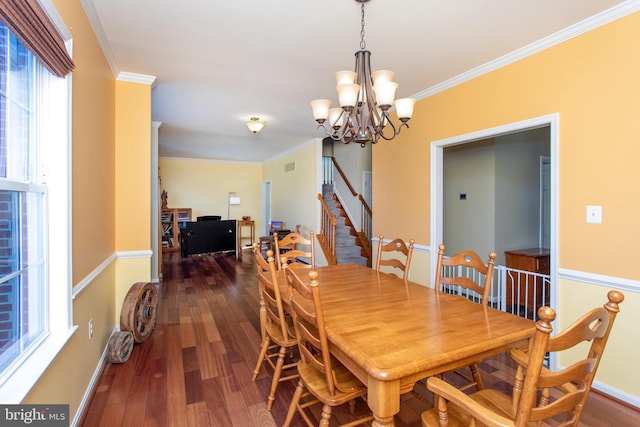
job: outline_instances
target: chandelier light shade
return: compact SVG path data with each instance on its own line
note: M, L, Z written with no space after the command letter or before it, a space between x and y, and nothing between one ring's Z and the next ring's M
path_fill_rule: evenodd
M364 40L364 4L370 0L354 0L361 4L361 33L360 50L355 53L355 71L340 71L335 74L340 107L331 108L331 101L327 99L317 99L310 102L314 118L318 124L318 128L323 128L328 136L337 141L341 141L346 144L353 142L359 143L363 148L368 143L377 143L380 139L391 140L396 137L404 126L408 127L408 122L412 116L415 99L411 98L406 98L395 100L395 94L398 84L393 82L394 72L387 70L379 70L371 72L370 60L371 52L366 49L366 44ZM393 123L389 115L389 111L394 105L400 122L399 126Z
M245 123L248 128L254 134L258 133L266 124L266 122L262 121L257 117L251 117L251 119Z

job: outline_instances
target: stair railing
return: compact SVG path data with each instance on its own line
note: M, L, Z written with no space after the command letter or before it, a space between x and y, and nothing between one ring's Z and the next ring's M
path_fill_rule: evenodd
M372 232L372 211L363 196L355 191L349 180L336 160L335 157L330 157L335 170L340 175L353 197L357 198L360 203L360 229L357 233L358 239L367 254L369 259L371 259L371 252L372 248L371 244Z
M336 252L336 229L337 219L330 211L323 198L322 194L318 194L318 199L321 204L321 227L320 232L317 236L321 249L322 248L329 265L334 265L337 263Z

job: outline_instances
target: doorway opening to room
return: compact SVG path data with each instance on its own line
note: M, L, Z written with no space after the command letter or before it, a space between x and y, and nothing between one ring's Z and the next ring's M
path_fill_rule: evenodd
M557 306L557 276L558 114L554 114L432 142L431 147L431 203L433 214L431 218L431 272L436 270L438 244L445 243L447 255L467 249L473 250L486 260L489 252L497 252L490 303L494 307L533 319L537 317L537 308L543 305Z

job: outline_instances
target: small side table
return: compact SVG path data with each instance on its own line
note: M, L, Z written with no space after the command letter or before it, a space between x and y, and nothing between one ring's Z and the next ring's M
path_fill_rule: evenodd
M255 221L251 220L237 220L238 228L238 248L241 249L242 247L242 242L245 240L250 240L249 246L253 245L255 238ZM249 227L250 231L249 235L243 235L243 227Z

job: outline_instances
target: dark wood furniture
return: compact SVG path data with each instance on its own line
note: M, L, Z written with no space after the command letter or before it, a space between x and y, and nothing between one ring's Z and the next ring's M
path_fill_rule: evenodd
M534 425L547 425L544 421L564 422L568 425L577 426L613 324L624 296L620 291L609 291L608 300L603 306L590 311L558 335L550 337L555 311L549 307L539 309L539 319L536 325L536 332L528 351L512 350L510 355L518 365L513 384L513 391L511 396L494 389L485 389L468 396L454 387L435 377L428 379L428 388L439 396L437 407L423 413L421 418L424 427L459 427L473 425L469 423L471 418L484 425L512 425L519 427ZM561 371L553 372L543 366L547 353L570 350L572 359L576 359L576 346L589 341L591 346L580 346L581 359Z
M540 306L549 305L549 283L540 277L533 277L529 276L525 273L508 273L506 285L506 307L511 309L512 313L515 305L526 309L528 313L535 313ZM548 275L550 274L550 254L549 249L543 248L529 248L527 249L513 250L505 251L506 263L506 267L524 271Z
M196 254L232 251L237 251L237 241L236 236L237 228L235 220L223 220L219 221L204 221L188 222L182 223L180 227L181 255L185 257Z
M259 241L260 249L264 255L268 249L275 250L273 242L273 232L281 232L281 237L286 233L282 233L285 231L290 232L289 230L284 230L284 221L272 221L270 224L269 235L259 237Z
M249 244L246 246L253 246L255 238L255 221L251 220L237 220L238 229L237 233L238 239L238 248L243 248L242 244L244 240L249 240ZM250 229L248 235L245 235L244 232L246 228Z
M352 264L317 267L318 278L328 339L331 345L332 354L368 388L367 400L378 426L394 426L394 415L400 411L400 395L409 392L417 380L465 366L470 362L503 352L515 346L526 346L535 331L535 322L482 305L471 302L463 297L448 294L363 266ZM292 264L287 269L297 269L299 264Z
M179 231L180 225L185 222L191 221L192 212L191 208L163 208L161 211L161 219L160 223L161 229L161 240L162 252L170 252L180 250Z

